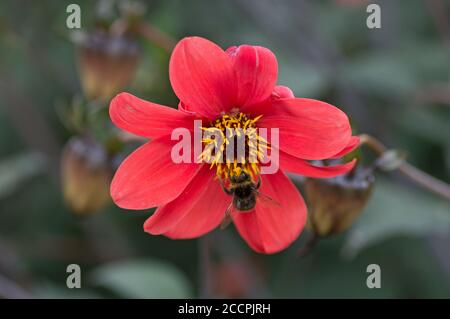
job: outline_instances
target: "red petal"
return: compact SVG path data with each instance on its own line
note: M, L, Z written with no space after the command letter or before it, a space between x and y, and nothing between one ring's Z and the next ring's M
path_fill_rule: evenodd
M279 128L279 135L280 149L292 155L300 158L312 160L328 158L338 153L349 143L351 136L351 128L347 117L345 113L332 105L317 100L298 98L292 99L284 99L274 100L270 110L267 110L267 114L260 119L258 123L258 127L273 128Z
M357 136L352 136L349 142L346 147L337 154L330 158L338 158L343 156L351 152L356 149L359 146L360 140L361 139Z
M188 111L194 112L202 116L213 119L219 115L221 111L226 111L230 109L234 106L236 90L236 82L234 78L232 63L227 54L219 47L215 44L205 39L198 37L189 37L182 40L178 43L173 52L171 57L169 69L170 79L173 89L180 100L189 108Z
M120 93L111 101L109 111L112 122L118 127L133 134L150 138L156 138L165 135L170 135L173 129L180 127L193 128L193 118L184 113L168 107L143 100L128 93Z
M193 117L197 114L194 112L189 110L189 106L188 108L181 100L178 105L178 109L179 111L191 116Z
M274 99L293 98L294 98L294 94L292 90L288 87L286 86L278 85L277 87L276 85L272 93L272 98Z
M242 107L244 111L246 106L250 106L263 101L269 98L275 86L277 80L278 68L276 57L269 49L260 46L240 45L242 46L229 48L227 52L230 56L233 62L234 69L236 76L237 88L238 92L237 97L237 106Z
M258 252L269 254L283 250L296 240L303 229L306 221L307 211L304 201L297 189L289 179L279 170L277 173L269 175L262 175L261 193L270 197L280 204L278 205L269 202L264 204L259 198L254 211L246 213L234 212L232 217L238 231L252 249Z
M145 231L154 235L163 234L173 239L182 239L198 237L209 232L218 226L224 217L225 212L231 201L231 197L226 195L221 188L218 181L214 179L215 175L206 164L200 171L180 196L173 201L160 207L144 224Z
M355 159L348 163L340 165L330 166L317 166L313 165L302 159L293 156L282 151L279 152L280 169L284 171L303 175L304 176L316 178L329 178L345 174L352 170L356 163L356 159Z
M166 136L147 143L137 149L124 160L116 172L111 185L111 195L115 203L122 208L131 209L145 209L161 205L173 200L183 191L201 167L197 164L188 164L184 163L176 164L172 161L171 154L172 145Z
M295 98L293 92L290 88L286 86L279 85L275 86L271 94L270 99L265 100L260 103L252 105L245 107L244 112L254 117L261 115L265 116L270 115L274 112L273 109L273 101L281 99L286 99Z

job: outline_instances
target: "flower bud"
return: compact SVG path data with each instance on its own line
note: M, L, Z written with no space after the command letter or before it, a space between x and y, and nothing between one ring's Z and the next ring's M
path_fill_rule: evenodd
M103 146L88 138L75 137L68 142L64 149L62 154L61 173L63 192L65 201L69 207L74 213L82 215L93 213L99 211L110 203L110 199L109 188L112 177L112 170L108 156Z
M353 171L346 175L328 179L307 179L305 185L305 189L311 213L309 219L309 225L316 234L320 236L325 236L340 233L348 229L356 219L362 212L370 197L375 178L372 173L368 175L366 170L360 167L356 167Z
M98 99L102 101L108 101L116 94L123 90L130 82L135 72L139 57L139 48L137 43L129 37L112 35L104 31L99 30L89 34L84 34L75 40L78 44L78 68L82 86L85 96L89 99Z

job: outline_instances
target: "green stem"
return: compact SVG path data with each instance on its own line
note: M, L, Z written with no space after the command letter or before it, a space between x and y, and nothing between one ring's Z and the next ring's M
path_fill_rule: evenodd
M200 295L199 293L200 298L209 298L211 295L211 269L210 242L209 237L204 236L199 239L199 271L198 278L199 276Z

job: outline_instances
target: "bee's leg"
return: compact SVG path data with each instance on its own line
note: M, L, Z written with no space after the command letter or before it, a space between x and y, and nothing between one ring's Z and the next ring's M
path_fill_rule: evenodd
M255 188L257 190L260 188L261 184L261 178L262 177L258 176L258 180L256 185Z
M232 221L231 215L231 211L233 208L233 202L231 202L227 209L225 213L225 215L220 225L220 229L222 230L226 228Z
M229 195L233 195L233 194L232 190L229 189L225 187L224 183L222 182L224 181L220 181L221 186L224 192Z

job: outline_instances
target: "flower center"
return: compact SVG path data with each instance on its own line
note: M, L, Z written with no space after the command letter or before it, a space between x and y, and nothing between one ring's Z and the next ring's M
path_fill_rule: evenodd
M225 114L210 123L209 127L204 127L200 128L204 131L202 142L204 147L200 157L203 161L211 164L210 168L216 168L216 173L218 178L225 180L232 176L236 176L244 172L250 175L255 181L260 172L260 163L264 157L264 152L270 149L266 138L261 135L256 126L256 122L262 117L249 118L246 114L239 112L235 112L230 114Z

